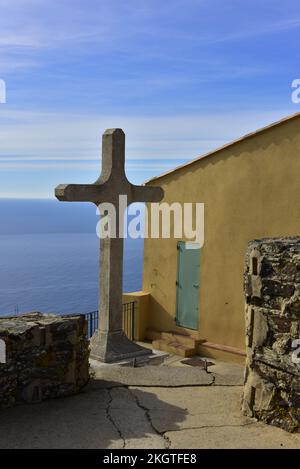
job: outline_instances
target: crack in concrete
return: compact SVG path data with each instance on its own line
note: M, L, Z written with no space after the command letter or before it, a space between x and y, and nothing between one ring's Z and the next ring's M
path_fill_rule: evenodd
M255 422L247 422L249 423L241 424L235 424L229 425L231 424L219 425L208 425L191 427L187 427L171 430L167 430L163 433L170 433L183 431L188 430L206 429L209 428L236 428L254 425L257 423Z
M126 448L126 441L122 433L117 424L113 418L111 414L111 406L113 401L113 397L110 389L106 389L107 392L109 397L109 401L107 406L105 410L106 410L106 416L116 430L120 438L123 442L123 449Z
M252 425L255 425L256 422L248 422L243 424L239 424L213 425L205 425L201 426L187 427L171 430L159 431L155 426L152 420L151 414L151 410L143 405L139 400L135 393L131 391L128 386L128 391L132 394L137 405L141 409L145 412L145 415L151 427L156 434L162 437L165 441L165 448L170 449L172 444L171 439L166 435L170 433L177 432L188 430L192 430L212 428L240 428ZM185 386L188 387L190 386Z
M205 368L206 373L212 377L212 381L210 385L211 386L215 385L216 376L215 376L213 372L211 372L206 369Z
M166 449L169 449L171 445L171 441L169 439L165 434L167 432L161 432L154 426L150 413L150 409L141 404L137 396L128 387L128 390L134 398L135 401L137 406L144 411L145 415L146 418L154 432L164 440L164 444Z
M174 432L178 432L186 430L194 430L212 428L231 428L235 427L237 428L241 428L246 426L255 425L256 422L249 422L244 424L220 425L208 425L189 427L178 428L180 429L159 431L154 425L150 414L151 410L142 405L139 401L136 395L132 393L134 397L135 401L139 408L145 411L145 415L155 433L160 436L165 440L165 448L170 449L172 444L171 439L166 435Z
M119 385L111 385L111 386L108 384L104 387L100 385L99 387L95 386L93 386L93 388L88 389L84 392L98 392L100 388L101 389L106 390L111 390L115 388L117 389L120 388L126 388L126 389L131 387L138 388L167 388L174 389L192 387L209 387L213 385L213 380L211 383L199 384L186 384L174 385L152 384L134 384L136 383L124 384L120 383ZM234 385L223 385L226 386L236 386ZM218 386L222 386L221 383L220 385L216 385Z
M243 388L243 385L241 384L224 384L218 383L220 384L214 384L215 387L236 387Z
M210 386L219 387L238 387L243 388L243 385L237 384L220 384L222 383L216 384L215 382L215 378L213 375L213 379L212 383L206 384L195 384L173 385L164 385L158 384L160 385L152 384L154 385L132 384L127 384L111 385L110 387L108 383L105 387L101 386L95 386L89 389L85 389L83 392L87 393L88 392L97 392L102 389L102 390L111 391L109 390L124 388L124 389L135 388L168 388L172 389L202 387L212 387Z
M213 380L211 384L210 384L211 386L222 387L220 386L227 387L243 387L244 384L227 384L217 383L216 380L222 378L222 376L219 376L214 373L207 370L205 370L208 374L212 376Z
M116 430L123 443L122 449L126 448L126 440L121 430L118 426L111 413L111 407L113 400L113 396L111 391L115 388L118 389L122 388L127 389L130 394L132 395L137 406L143 411L146 418L155 434L161 437L164 441L164 445L166 449L170 449L172 444L171 439L166 435L171 433L176 432L209 428L219 428L242 427L255 424L255 422L245 423L246 424L226 425L209 425L203 426L187 427L171 430L159 431L155 426L152 420L151 409L147 408L141 403L136 395L130 388L177 388L200 387L208 387L213 386L222 387L243 387L240 385L215 384L216 376L211 372L204 370L212 377L212 383L196 384L174 385L168 386L160 385L122 384L110 386L109 385L102 389L108 393L109 401L106 410L106 416ZM88 391L98 391L99 389L95 388Z

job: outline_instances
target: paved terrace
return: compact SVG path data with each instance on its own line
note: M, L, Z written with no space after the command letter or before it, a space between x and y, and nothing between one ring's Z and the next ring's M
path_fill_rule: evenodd
M215 365L208 368L209 372L182 364L180 357L172 356L163 365L133 368L129 367L105 366L95 369L93 378L87 388L77 396L49 401L34 405L26 405L0 411L0 448L103 448L107 449L122 448L157 448L161 449L202 448L300 448L300 434L289 434L280 429L262 424L241 415L240 407L243 379L243 368L237 365L218 362L214 360Z

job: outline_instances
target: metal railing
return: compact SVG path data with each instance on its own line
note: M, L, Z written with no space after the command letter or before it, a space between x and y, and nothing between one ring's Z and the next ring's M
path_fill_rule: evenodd
M99 326L99 322L98 311L93 311L85 314L85 318L87 322L87 335L88 339L90 339Z
M130 302L128 303L124 303L123 306L123 325L122 323L123 330L127 336L130 340L134 340L135 336L135 302Z
M123 311L122 326L125 333L130 340L134 340L135 332L135 301L123 304ZM93 311L84 314L87 322L87 335L90 339L97 329L98 329L99 325L98 311Z

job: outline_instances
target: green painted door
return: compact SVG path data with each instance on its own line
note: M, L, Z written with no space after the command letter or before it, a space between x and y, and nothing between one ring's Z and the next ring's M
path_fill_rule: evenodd
M176 312L176 324L179 326L188 328L198 330L199 310L199 281L200 259L200 247L198 243L179 242L177 246L178 251L177 280L176 284L177 290L176 299L177 297Z

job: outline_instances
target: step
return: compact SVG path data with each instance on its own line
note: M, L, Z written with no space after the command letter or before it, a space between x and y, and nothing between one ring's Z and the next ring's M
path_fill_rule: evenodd
M153 341L153 340L157 340L164 339L167 341L176 341L182 344L192 348L196 347L200 344L206 340L200 338L198 332L193 333L193 335L186 334L175 331L167 331L163 332L150 329L147 329L146 334L146 339Z
M161 339L161 335L162 333L160 331L156 331L151 329L147 329L146 332L145 338L150 341L157 340Z
M170 342L163 339L159 339L161 340L154 340L152 343L153 348L157 350L161 350L170 353L184 357L190 357L196 355L196 349L193 347L189 347L178 342L174 340Z
M175 341L183 345L185 345L191 348L194 348L198 346L202 341L201 339L198 339L191 336L182 334L175 332L162 332L161 334L161 338L166 340L169 341Z

